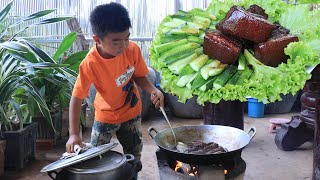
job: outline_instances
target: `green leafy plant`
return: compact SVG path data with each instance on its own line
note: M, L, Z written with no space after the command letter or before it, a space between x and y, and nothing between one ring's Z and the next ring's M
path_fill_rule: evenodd
M69 64L59 64L45 52L30 42L24 39L18 37L19 34L32 27L40 25L54 23L66 20L72 17L55 17L40 20L31 24L28 24L11 35L8 33L16 26L31 20L35 20L45 16L53 12L55 10L45 10L34 13L13 22L6 21L13 5L13 1L10 1L5 7L0 10L0 60L0 129L2 131L14 130L13 125L15 122L19 122L20 130L23 126L25 118L22 112L23 109L28 108L22 103L24 94L26 91L29 97L34 100L41 113L48 121L52 126L52 119L50 113L50 109L42 95L41 89L37 88L34 83L34 79L48 72L48 70L52 71L56 71L69 77L77 74L70 69L66 68Z
M48 69L35 72L35 77L32 81L37 88L38 88L41 95L45 100L49 108L51 113L55 113L68 106L71 96L72 89L75 82L79 65L83 58L87 55L88 51L86 50L74 53L67 52L72 45L76 39L78 33L72 32L67 35L57 49L52 58L56 63L64 66L67 65L69 66L62 69L66 71L61 72L54 69ZM29 112L28 116L31 118L40 115L41 109L37 108L35 99L31 98L28 95L23 98L28 105ZM71 54L67 57L65 57L65 54Z

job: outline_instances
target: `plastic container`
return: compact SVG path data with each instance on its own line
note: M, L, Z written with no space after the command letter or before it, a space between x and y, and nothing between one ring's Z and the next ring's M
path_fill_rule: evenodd
M261 102L258 102L258 100L254 98L247 98L248 102L248 117L256 118L260 118L264 117L264 109L265 105Z

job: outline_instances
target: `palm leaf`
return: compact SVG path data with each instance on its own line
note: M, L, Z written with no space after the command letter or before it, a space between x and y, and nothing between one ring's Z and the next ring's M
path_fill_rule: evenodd
M12 105L19 120L20 124L20 129L23 129L23 121L24 123L23 118L24 120L22 113L20 105L15 101L11 98L9 101L11 105Z
M5 103L8 99L8 98L12 97L14 93L16 90L17 89L22 85L20 81L18 76L16 76L16 77L12 79L14 80L10 79L8 81L4 81L8 83L4 83L1 85L0 92L1 93L0 100L0 104L3 103Z
M64 73L66 73L67 76L70 76L75 78L79 75L77 73L69 68L60 68L62 69Z
M47 10L39 11L30 15L29 15L15 23L7 28L7 29L12 28L22 23L23 22L38 18L42 17L53 12L54 11L56 10L54 9L50 9L52 10Z
M68 16L64 17L58 17L46 19L39 22L32 24L34 25L38 25L47 24L54 23L67 20L72 18L71 16Z
M31 63L26 66L27 68L31 67L33 68L46 69L50 69L60 67L67 67L70 65L64 64L56 64L47 62L44 62L40 63Z
M72 32L68 34L63 40L59 46L56 52L53 57L53 58L56 62L60 56L70 48L76 39L77 38L77 34L76 32Z
M2 38L8 31L9 30L5 29L0 33L0 39L2 39Z
M57 78L47 78L45 77L46 80L54 84L63 88L69 88L65 81L58 80Z
M18 63L13 59L12 59L10 60L9 60L5 62L4 63L1 67L6 69L1 69L1 79L0 77L1 82L5 80L6 78L11 77L17 76L21 75L17 73L21 72L20 71Z
M30 52L30 51L25 53L21 53L16 51L9 51L9 52L11 55L12 56L17 59L21 61L22 62L28 63L32 62L30 63L35 63L39 62L37 58L34 54L35 53Z
M80 51L73 54L64 61L62 62L65 64L69 64L71 65L70 68L71 69L74 71L78 72L79 64L80 66L81 61L85 58L89 51L87 50L83 50L85 51Z
M38 110L36 101L34 100L32 96L29 96L27 99L27 105L29 114L33 117L37 116L40 112L36 111Z
M57 9L48 9L50 10L45 10L39 11L35 13L29 15L20 21L26 21L42 17L51 13L55 11Z
M53 125L52 117L51 117L49 108L48 107L45 101L41 95L39 93L33 85L31 81L27 78L23 78L26 84L25 90L33 97L36 102L41 113L48 122L52 127L55 132L57 133Z
M5 19L7 15L10 11L13 3L13 0L11 1L2 9L1 8L0 15L0 22L1 22Z
M5 129L6 131L10 131L12 130L12 126L8 117L7 116L5 111L4 110L3 106L2 106L0 102L0 116L1 114L0 118L2 118L1 121L4 122Z
M0 46L1 47L8 50L16 51L24 53L29 52L28 48L23 44L18 42L12 41L8 41L1 43Z
M36 46L30 42L24 39L22 41L26 43L44 62L56 63L48 54Z

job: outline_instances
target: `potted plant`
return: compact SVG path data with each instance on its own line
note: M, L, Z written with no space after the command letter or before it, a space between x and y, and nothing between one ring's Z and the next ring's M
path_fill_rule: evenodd
M4 165L5 155L6 141L4 140L0 140L0 178L4 173Z
M32 81L36 88L39 90L40 94L44 99L50 111L50 114L53 120L53 128L48 121L45 121L46 117L41 114L41 109L37 107L35 99L31 98L26 91L24 101L28 107L28 111L25 111L27 117L32 118L32 121L36 121L41 128L38 128L38 135L37 140L40 144L52 146L54 143L55 145L55 140L62 135L66 137L66 131L62 134L63 125L62 124L62 110L68 107L71 96L72 89L75 82L79 65L81 61L86 55L89 51L82 51L74 53L68 51L76 39L78 33L72 32L67 35L57 49L55 53L52 58L55 63L63 65L68 65L68 67L62 67L63 71L58 71L55 69L47 69L44 71L37 71ZM65 57L67 53L69 56Z
M0 33L0 111L0 138L6 140L5 165L8 168L20 169L24 167L27 162L35 158L35 141L37 124L25 121L27 120L23 115L22 111L25 107L22 103L21 97L23 92L28 92L30 98L34 99L37 107L41 110L41 114L52 124L52 120L50 114L50 110L41 94L32 82L32 80L38 72L44 71L47 69L55 69L62 72L64 65L55 63L46 53L25 39L17 38L18 34L31 27L43 24L54 23L68 19L71 17L57 17L45 19L26 26L12 35L8 35L8 32L12 31L13 28L28 21L37 19L53 12L55 10L47 10L41 11L31 14L16 21L8 23L3 23L7 18L13 4L12 0L4 8L0 10L0 22L1 26Z

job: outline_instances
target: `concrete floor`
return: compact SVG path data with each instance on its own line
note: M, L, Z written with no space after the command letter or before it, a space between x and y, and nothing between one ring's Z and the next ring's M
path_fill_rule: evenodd
M274 142L275 133L271 134L268 132L269 122L268 120L273 117L289 118L293 115L297 115L297 113L288 113L290 114L267 115L263 118L256 119L245 117L245 130L251 126L255 126L257 130L257 134L243 151L242 156L248 165L245 174L245 180L301 180L312 179L312 165L313 161L312 142L308 142L296 150L289 152L285 152L278 149ZM153 110L148 117L143 120L143 136L144 148L142 154L143 169L139 174L139 179L144 180L152 180L159 179L159 175L155 153L157 147L153 142L146 130L151 126L159 130L168 128L169 127L159 111ZM20 172L6 172L6 177L0 177L1 180L13 180L17 179L22 180L49 180L50 178L44 173L39 172L42 167L58 159L64 151L64 142L59 142L54 149L43 151L37 150L37 160ZM169 114L169 117L172 122L172 126L195 125L202 124L203 120L201 119L183 119L174 117ZM84 140L88 141L90 134L90 128L84 132ZM121 151L121 145L118 145L114 150ZM114 138L112 141L117 142Z

